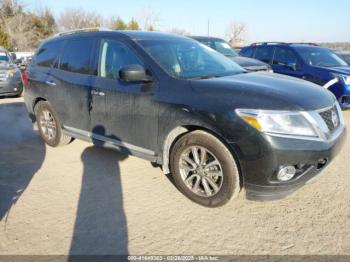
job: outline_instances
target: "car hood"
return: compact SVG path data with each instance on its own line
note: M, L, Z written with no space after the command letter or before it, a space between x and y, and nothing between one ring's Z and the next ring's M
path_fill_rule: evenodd
M195 92L207 97L207 101L215 101L215 103L220 103L232 108L252 108L259 109L305 111L321 109L335 104L335 98L333 94L322 87L306 81L282 75L258 72L259 73L246 73L224 77L199 80L191 80L191 84Z
M237 57L228 57L232 60L238 64L243 67L257 67L257 66L261 67L263 66L267 67L269 66L265 63L255 59L251 58L244 57L240 56L235 56Z
M350 75L350 66L346 66L344 67L321 67L324 69L333 73L341 74Z

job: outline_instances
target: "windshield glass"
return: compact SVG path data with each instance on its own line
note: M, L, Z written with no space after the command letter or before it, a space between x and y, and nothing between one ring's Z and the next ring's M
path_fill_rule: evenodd
M0 51L0 63L3 62L9 62L10 60L9 55L8 57L7 53L3 52Z
M156 62L170 75L176 78L186 79L201 78L217 77L242 73L246 71L235 63L221 54L206 46L195 41L191 41L185 40L181 41L167 40L158 41L148 40L143 40L139 42L149 55L153 57Z
M236 52L227 42L223 41L214 41L215 49L217 51L226 56L233 57L239 56L238 55Z
M347 66L347 63L344 61L338 56L333 52L327 49L318 47L295 47L296 52L297 51L304 61L306 63L313 66L330 67L340 67Z

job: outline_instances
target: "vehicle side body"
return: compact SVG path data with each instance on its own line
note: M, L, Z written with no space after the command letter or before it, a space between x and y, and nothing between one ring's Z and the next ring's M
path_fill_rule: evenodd
M244 56L258 59L271 65L274 72L277 73L299 78L306 80L325 87L335 95L343 109L346 109L350 107L350 84L347 83L341 78L350 76L350 66L345 66L337 67L318 65L313 65L306 63L304 59L301 56L299 50L305 49L326 50L323 48L319 47L314 44L299 44L277 43L258 43L243 48L239 53ZM332 82L337 77L339 81ZM283 57L278 55L284 53ZM287 60L285 61L277 61L279 60Z
M284 197L305 184L327 166L339 151L345 138L345 126L343 122L331 132L326 131L328 137L324 140L306 140L263 134L242 120L235 111L236 108L312 112L324 111L333 108L341 120L341 113L336 109L336 99L329 92L314 84L285 76L266 73L243 73L236 75L205 79L180 79L170 76L141 46L140 42L157 41L195 41L167 34L134 32L104 31L106 32L88 32L59 36L43 42L28 69L28 83L25 94L25 102L31 118L35 121L36 105L41 101L46 101L55 109L65 134L72 137L90 141L97 145L109 148L140 157L162 166L165 173L170 172L169 163L173 146L186 134L198 130L211 134L224 144L232 155L238 166L241 186L245 187L248 199L270 200ZM151 77L153 81L131 82L102 78L100 68L103 45L107 41L116 42L130 50ZM85 49L91 51L85 54L89 59L87 68L79 69L82 73L68 71L64 62L68 45L72 46L74 41L82 41L75 46L81 50L72 48L68 56L83 50L82 46L89 45ZM295 165L299 167L298 174L295 178L287 182L276 182L276 175L280 167L286 165ZM38 66L38 53L48 46L54 46L55 50L43 66Z

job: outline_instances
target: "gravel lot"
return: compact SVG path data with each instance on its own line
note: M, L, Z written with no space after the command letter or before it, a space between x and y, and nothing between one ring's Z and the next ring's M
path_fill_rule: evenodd
M133 157L124 156L112 151L97 148L85 142L75 141L68 146L55 149L45 146L32 126L27 116L23 99L0 99L0 254L165 254L210 254L214 255L235 254L296 254L300 255L313 254L350 254L350 138L346 143L342 152L332 164L325 170L320 180L303 188L285 200L270 202L253 202L245 200L242 192L237 200L221 208L209 209L194 204L177 191L160 169L154 168L146 161ZM350 110L344 114L348 125L350 124Z

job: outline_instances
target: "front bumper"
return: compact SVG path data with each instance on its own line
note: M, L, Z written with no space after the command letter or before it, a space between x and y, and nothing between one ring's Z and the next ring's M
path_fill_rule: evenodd
M320 173L334 158L339 152L343 146L346 135L346 131L345 127L341 127L339 134L336 138L328 142L299 140L295 139L269 136L268 135L254 136L251 141L246 141L245 144L238 145L239 149L239 156L244 185L247 199L260 201L281 199L289 195L310 181L316 178ZM300 170L294 178L287 182L281 182L276 179L277 174L280 168L287 165L300 166ZM326 160L326 164L320 165L320 160Z
M0 81L0 96L18 95L22 93L23 89L23 84L21 78L11 78L9 79L4 81Z

